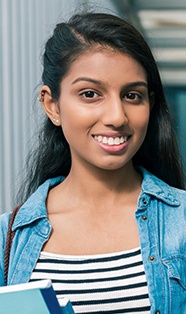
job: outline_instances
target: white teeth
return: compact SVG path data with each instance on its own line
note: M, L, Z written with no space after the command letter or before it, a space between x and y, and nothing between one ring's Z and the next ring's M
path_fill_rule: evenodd
M106 137L103 137L102 139L102 143L107 144L108 142Z
M115 145L119 145L120 144L120 140L118 136L116 139L115 137L114 143Z
M114 145L115 143L115 141L111 136L108 140L108 144L110 145Z
M127 136L115 137L117 138L112 137L108 137L99 135L100 136L94 136L95 140L99 141L98 142L112 146L113 145L119 145L127 141L128 137Z
M127 141L127 137L125 136L126 137L121 137L120 139L120 143L123 143Z

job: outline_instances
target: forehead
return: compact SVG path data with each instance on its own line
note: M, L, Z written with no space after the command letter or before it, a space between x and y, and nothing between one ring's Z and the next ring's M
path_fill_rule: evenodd
M98 45L100 46L93 47L89 49L82 53L73 60L69 69L64 78L65 81L68 77L83 76L91 76L95 77L99 76L101 80L102 79L109 79L111 75L111 77L117 77L118 80L122 75L122 78L127 77L125 78L131 80L142 79L147 81L145 69L141 65L141 64L128 54L117 50L111 47L107 46L102 46Z

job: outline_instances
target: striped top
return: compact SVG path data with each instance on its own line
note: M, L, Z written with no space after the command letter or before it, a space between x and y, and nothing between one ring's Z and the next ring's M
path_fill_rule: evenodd
M150 308L146 278L144 270L140 248L131 250L108 254L88 255L76 256L60 255L51 253L41 252L39 259L31 276L30 281L41 279L51 279L59 302L64 297L71 299L75 313L89 313L94 314L103 313L112 314L121 313L150 314Z

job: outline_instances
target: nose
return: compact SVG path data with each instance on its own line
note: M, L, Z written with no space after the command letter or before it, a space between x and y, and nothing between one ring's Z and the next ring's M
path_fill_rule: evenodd
M120 97L112 97L105 102L104 110L102 118L102 121L104 125L111 126L117 128L119 128L127 124L128 123L128 119L126 114L122 100Z

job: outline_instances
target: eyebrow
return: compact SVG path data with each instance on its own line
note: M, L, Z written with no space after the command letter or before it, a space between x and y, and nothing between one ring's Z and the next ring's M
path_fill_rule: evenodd
M142 81L137 81L139 82L134 82L128 83L124 86L127 87L134 87L143 86L148 89L148 84L146 82Z
M80 81L85 81L100 85L104 85L103 84L101 81L94 79L86 77L80 77L76 79L71 83L74 84Z
M104 85L104 83L102 81L94 79L87 77L80 77L76 79L71 83L74 84L81 81L91 82L91 83L99 85ZM124 87L129 88L141 86L143 86L148 89L148 84L144 81L138 81L134 82L130 82L125 84Z

